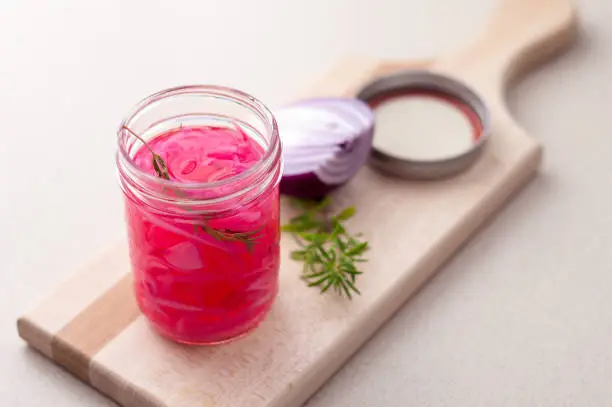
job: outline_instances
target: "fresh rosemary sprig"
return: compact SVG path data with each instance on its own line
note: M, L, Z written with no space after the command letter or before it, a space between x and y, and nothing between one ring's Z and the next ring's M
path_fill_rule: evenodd
M242 242L246 247L249 252L252 252L258 236L263 228L259 228L253 231L241 232L235 231L228 229L213 229L205 220L199 225L194 225L199 229L203 231L219 241L233 241Z
M218 241L229 241L242 242L250 253L252 250L257 240L261 227L253 231L243 232L235 231L228 229L216 229L211 227L206 216L201 216L201 221L194 225L194 232L200 230L206 233ZM152 153L152 164L156 174L160 178L170 181L171 179L165 162L161 156L156 153L146 141L142 137L126 126L121 127L126 131L143 143L146 148ZM185 197L181 190L174 188L173 191L178 197Z
M350 300L354 294L361 294L356 285L356 277L362 273L356 264L367 261L362 255L369 249L368 242L359 240L360 235L350 235L343 223L354 215L355 207L347 207L335 215L328 213L331 201L329 197L320 202L293 200L292 203L303 212L292 218L288 224L282 226L282 230L292 233L300 248L291 252L291 259L303 262L302 277L309 287L319 287L322 294L332 288L337 294L344 295Z

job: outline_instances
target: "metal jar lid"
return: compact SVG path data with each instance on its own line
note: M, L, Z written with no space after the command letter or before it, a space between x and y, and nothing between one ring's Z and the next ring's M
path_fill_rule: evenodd
M415 70L409 70L392 75L378 78L361 89L356 97L366 102L375 110L377 101L416 95L426 93L437 97L453 105L471 120L475 134L474 140L470 147L458 153L433 159L422 159L402 157L391 151L384 151L374 146L370 159L371 165L377 169L390 174L404 178L415 179L434 179L445 178L462 172L470 167L478 158L491 134L490 114L484 102L476 93L463 83L449 77L427 71ZM402 137L422 137L425 135L406 134Z

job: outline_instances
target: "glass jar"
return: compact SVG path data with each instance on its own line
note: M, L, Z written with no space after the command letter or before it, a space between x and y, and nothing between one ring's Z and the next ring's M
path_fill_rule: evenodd
M188 86L162 91L142 100L124 120L118 132L117 165L120 183L125 199L125 210L135 294L140 309L155 330L173 341L192 344L213 344L225 342L245 334L256 327L266 316L277 294L280 250L279 188L282 166L280 141L276 121L267 107L255 98L237 90L215 86ZM163 177L164 167L174 165L165 161L155 167L152 144L159 135L186 128L240 129L244 136L255 142L262 153L256 162L238 174L208 182L185 182ZM135 156L147 148L155 173L136 164Z

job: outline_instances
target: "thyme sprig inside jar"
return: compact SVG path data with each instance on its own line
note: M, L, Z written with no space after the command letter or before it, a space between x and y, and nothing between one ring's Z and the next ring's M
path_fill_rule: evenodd
M213 344L227 341L251 331L265 318L277 294L280 251L280 215L279 184L281 173L281 146L276 121L267 107L255 98L238 90L216 86L197 85L168 89L150 96L140 102L121 124L118 133L117 165L120 183L125 199L126 219L135 292L139 307L154 329L173 341L195 344Z

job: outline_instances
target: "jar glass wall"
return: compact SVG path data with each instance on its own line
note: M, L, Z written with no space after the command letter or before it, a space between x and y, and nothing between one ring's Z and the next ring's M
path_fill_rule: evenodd
M189 86L162 91L141 101L123 122L118 132L117 165L120 183L125 199L125 209L135 292L139 307L154 329L171 340L194 344L212 344L224 342L245 334L257 326L269 311L278 290L280 224L279 219L279 184L281 173L281 147L276 122L268 109L252 96L233 89L214 86Z

